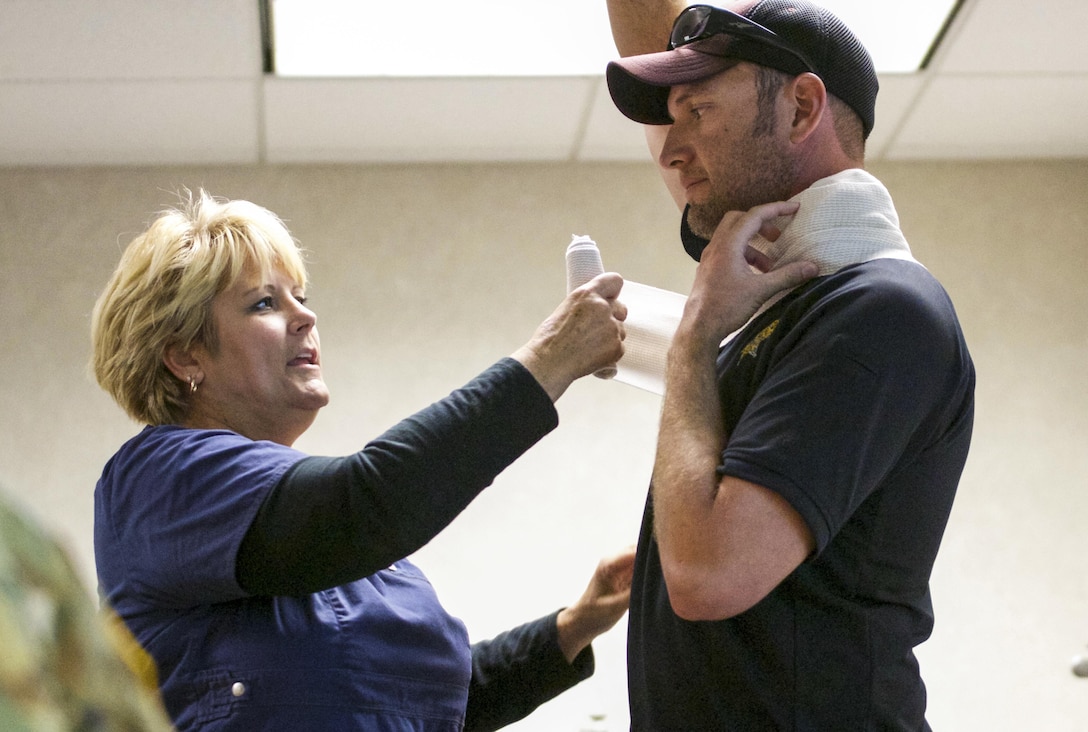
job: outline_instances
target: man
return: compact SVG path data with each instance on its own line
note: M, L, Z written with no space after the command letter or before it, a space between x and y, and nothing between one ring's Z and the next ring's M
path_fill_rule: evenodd
M611 95L623 114L652 127L648 136L683 214L681 230L685 249L701 263L670 351L655 465L639 544L629 626L629 679L633 730L925 730L925 690L912 649L932 633L929 578L968 450L973 418L974 370L952 304L938 282L911 255L886 189L863 169L864 142L874 122L877 81L868 52L837 18L804 0L749 0L718 8L645 0L608 0L613 32L622 57L606 71ZM670 34L662 13L676 18Z

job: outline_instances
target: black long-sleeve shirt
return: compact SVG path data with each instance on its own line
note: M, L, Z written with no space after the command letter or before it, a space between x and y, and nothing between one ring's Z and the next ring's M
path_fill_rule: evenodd
M237 560L237 581L248 591L258 595L305 594L367 576L418 550L452 521L500 472L558 424L551 400L527 370L513 359L502 360L461 389L404 420L354 454L344 457L306 457L289 469L262 504L241 545ZM474 645L466 730L493 730L522 718L541 704L594 673L593 653L588 647L569 665L559 649L556 624L557 611Z

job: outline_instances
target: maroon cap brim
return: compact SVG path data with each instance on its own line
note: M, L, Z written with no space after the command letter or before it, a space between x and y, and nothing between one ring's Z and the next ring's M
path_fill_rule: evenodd
M675 85L693 82L708 78L730 67L735 63L735 59L700 52L689 46L684 46L673 50L627 57L609 63L606 69L606 79L611 97L619 110L630 119L644 124L665 125L673 123L667 108L668 90Z

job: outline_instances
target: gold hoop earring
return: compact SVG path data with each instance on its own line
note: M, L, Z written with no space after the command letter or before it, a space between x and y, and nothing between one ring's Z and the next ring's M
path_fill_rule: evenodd
M198 385L194 376L190 374L188 378L189 382L189 391L190 395L195 394L198 389Z

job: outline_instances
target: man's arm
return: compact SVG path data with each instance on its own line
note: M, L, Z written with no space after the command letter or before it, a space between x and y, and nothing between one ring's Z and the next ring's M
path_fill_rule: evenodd
M613 38L620 56L629 56L662 51L666 49L673 22L679 14L689 3L685 0L606 0Z
M689 3L685 0L607 0L607 4L612 34L618 52L621 57L666 51L673 22L679 14ZM669 127L658 125L644 125L647 143L652 160L656 163L659 159ZM664 182L681 212L687 202L677 173L659 167Z
M798 513L777 493L753 483L730 476L718 477L717 469L727 441L717 389L716 361L719 345L727 334L742 326L772 294L793 287L816 274L816 265L801 262L762 274L752 272L748 264L762 265L746 246L756 232L774 238L769 222L776 216L796 212L796 203L774 203L754 208L751 212L727 214L704 252L680 324L668 354L665 391L653 477L654 526L670 601L677 615L688 620L718 620L739 614L758 602L796 568L815 548L813 535Z

